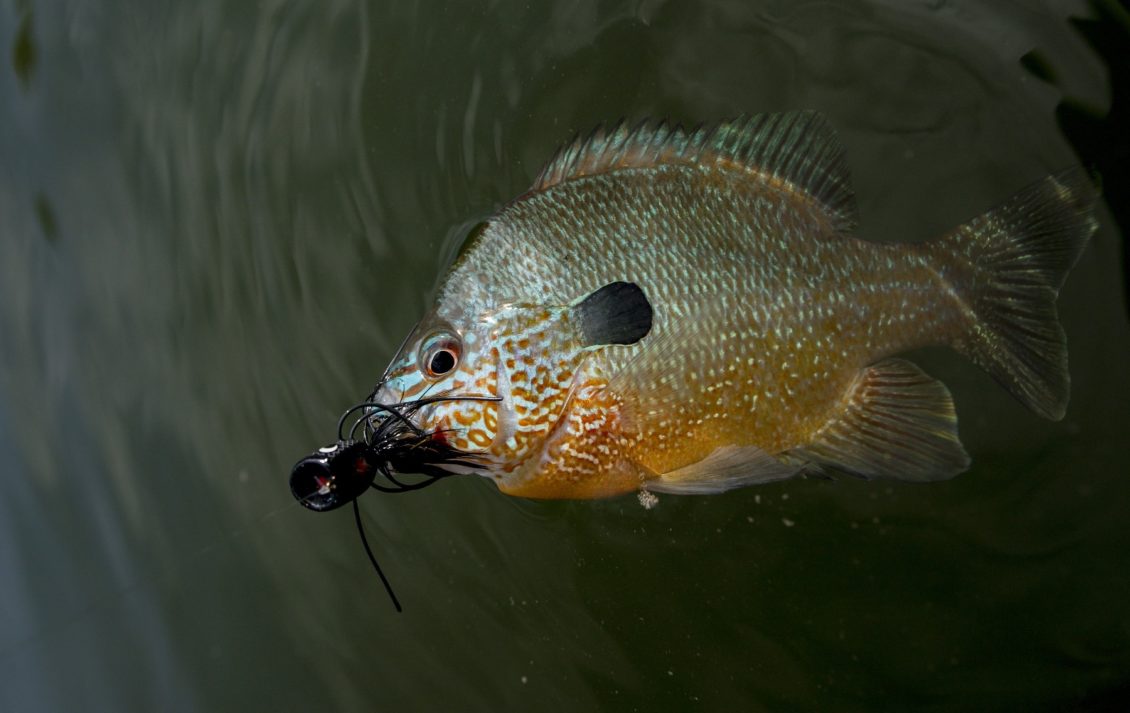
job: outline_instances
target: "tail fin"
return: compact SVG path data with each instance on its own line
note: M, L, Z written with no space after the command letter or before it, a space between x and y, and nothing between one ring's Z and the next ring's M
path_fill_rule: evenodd
M965 224L933 245L942 255L945 276L970 313L970 326L955 346L996 379L1028 407L1043 417L1055 420L1063 418L1069 396L1069 377L1065 335L1058 321L1055 302L1062 284L1097 225L1092 213L1099 194L1083 169L1072 169L1048 177L1028 187L1002 205Z

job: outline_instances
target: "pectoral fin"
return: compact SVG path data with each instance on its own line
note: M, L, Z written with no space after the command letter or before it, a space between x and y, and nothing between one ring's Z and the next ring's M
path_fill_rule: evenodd
M714 494L741 487L786 479L800 473L800 467L785 464L756 446L725 446L717 449L701 461L660 475L657 479L649 480L646 486L649 491L676 494Z
M948 390L943 384L924 373L913 363L900 359L885 359L863 370L844 400L841 413L818 431L813 442L790 452L790 456L865 478L883 478L922 482L948 479L967 469L971 462L958 437L956 413Z

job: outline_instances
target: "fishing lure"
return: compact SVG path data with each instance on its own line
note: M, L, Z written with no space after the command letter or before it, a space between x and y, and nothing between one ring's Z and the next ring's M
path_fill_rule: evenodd
M367 400L348 409L338 421L337 442L299 460L292 470L289 481L292 495L305 507L316 512L328 512L350 504L361 541L370 561L398 612L402 611L402 607L369 544L363 528L357 499L371 489L385 493L413 492L429 486L450 475L443 465L461 464L473 468L477 466L414 424L410 418L415 411L430 404L448 400L468 400L476 397L434 397L403 404L385 405ZM424 475L423 479L410 482L396 478L394 472ZM362 411L346 435L344 428L347 418ZM375 482L378 474L383 477L384 482Z

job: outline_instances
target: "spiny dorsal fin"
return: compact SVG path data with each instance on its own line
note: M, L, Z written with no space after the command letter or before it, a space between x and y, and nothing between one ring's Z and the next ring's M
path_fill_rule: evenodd
M840 231L848 233L856 224L856 208L844 154L834 132L821 114L812 111L748 115L686 131L679 125L647 121L630 126L622 121L609 129L600 126L585 138L578 137L560 149L538 175L531 190L540 191L570 179L624 169L673 164L717 164L733 169L743 169L763 180L783 181L823 205Z
M627 345L636 343L648 334L652 326L653 310L643 290L637 284L626 282L614 282L605 285L591 293L573 307L573 313L578 319L586 346L597 346L613 344Z
M884 478L920 482L948 479L968 468L970 460L958 437L956 415L951 397L945 385L929 376L908 360L889 358L872 365L862 371L845 400L841 412L818 431L813 442L792 451L788 455L865 478Z

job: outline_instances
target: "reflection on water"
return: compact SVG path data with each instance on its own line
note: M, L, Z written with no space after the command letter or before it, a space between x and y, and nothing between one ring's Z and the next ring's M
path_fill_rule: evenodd
M841 129L857 184L865 238L922 241L991 206L1034 178L1076 162L1053 113L1061 98L1101 110L1109 101L1104 65L1060 14L995 3L642 3L624 13L593 3L473 7L314 1L45 3L1 3L0 147L0 452L7 490L0 504L1 710L525 709L754 710L838 709L1112 710L1130 675L1124 432L1130 405L1116 231L1107 216L1059 301L1072 352L1073 402L1063 423L1039 422L969 365L945 353L914 357L953 388L975 469L954 481L925 488L857 482L793 482L709 498L667 498L647 513L632 498L592 503L536 503L504 498L486 481L459 479L413 495L365 499L366 525L406 610L393 615L345 516L313 515L291 501L285 479L293 460L330 438L338 413L366 392L426 303L444 262L474 221L521 192L558 142L605 119L652 114L694 122L743 112L818 107ZM1036 52L1050 82L1025 70Z

